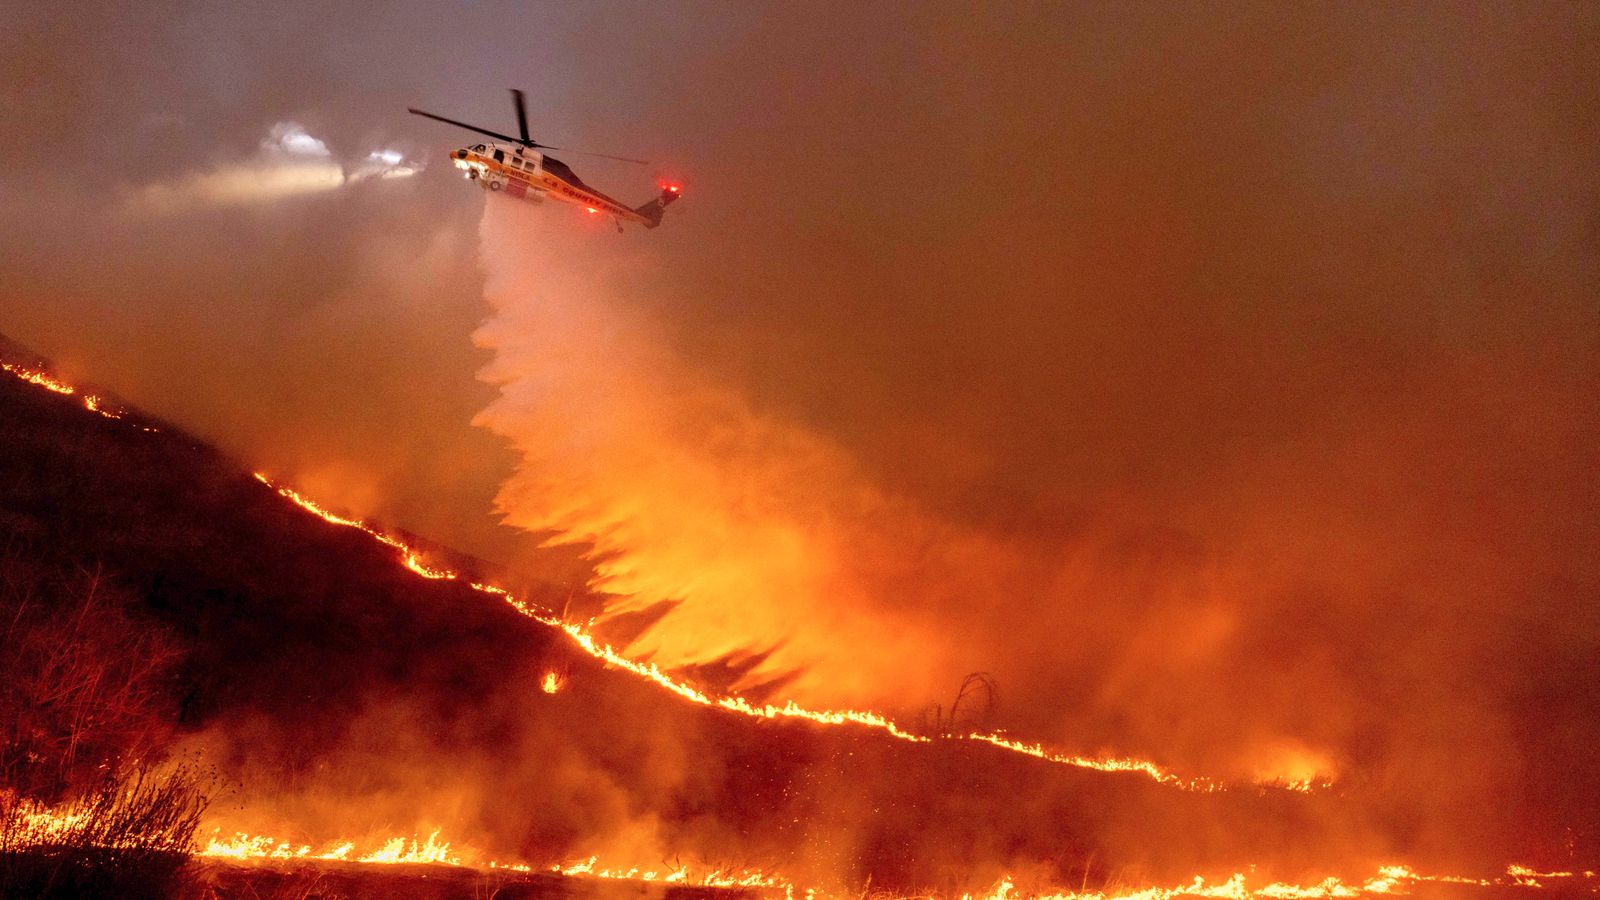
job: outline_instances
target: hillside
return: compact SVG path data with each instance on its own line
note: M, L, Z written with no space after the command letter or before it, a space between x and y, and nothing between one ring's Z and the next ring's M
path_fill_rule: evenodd
M114 420L87 409L81 399L0 377L0 546L8 579L63 586L92 576L115 601L122 634L147 635L172 649L174 661L161 680L167 751L194 754L219 777L206 828L257 833L305 844L440 832L468 862L518 862L538 867L596 856L615 867L761 868L803 883L908 890L982 890L1008 872L1053 884L1171 883L1251 865L1284 878L1343 869L1359 875L1372 860L1407 851L1403 837L1361 822L1340 796L1248 788L1212 793L1181 791L1135 773L1108 773L1042 762L969 742L910 743L861 727L757 720L691 704L579 650L565 635L458 581L422 579L399 563L396 551L362 532L311 516L233 462L170 425L127 411ZM10 344L0 351L9 361L38 364ZM438 557L459 568L473 563L441 549Z

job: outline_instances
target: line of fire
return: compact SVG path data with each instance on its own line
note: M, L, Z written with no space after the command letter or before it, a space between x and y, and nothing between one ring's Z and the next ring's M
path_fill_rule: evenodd
M1578 900L1600 892L1600 3L1292 4L1265 2L721 3L633 0L222 4L177 0L156 5L13 4L0 40L0 900Z
M701 889L708 894L826 897L840 893L840 882L791 877L784 868L638 861L605 861L597 854L540 864L496 855L432 830L397 834L367 831L360 837L297 834L295 839L234 829L232 823L251 818L227 811L214 813L194 794L190 762L167 766L162 784L146 785L146 771L120 793L51 803L22 794L7 795L5 852L26 855L87 841L104 851L152 863L142 855L171 856L176 847L125 832L127 816L176 816L172 826L198 860L219 870L211 875L212 889L237 890L265 867L274 884L310 869L328 869L357 891L373 890L365 870L392 865L406 871L449 871L438 878L446 891L480 890L493 883L496 896L533 896L574 890L550 885L551 879L623 883L628 891ZM645 686L659 703L684 703L751 720L794 720L806 728L845 728L890 741L972 756L988 749L1119 778L1131 777L1179 793L1236 793L1258 802L1276 793L1288 797L1338 793L1336 781L1286 780L1234 783L1199 775L1179 775L1147 760L1075 754L995 733L910 729L873 710L811 710L793 702L756 704L738 695L708 692L647 661L637 661L595 635L587 623L564 619L560 612L519 598L507 589L432 558L449 552L330 509L257 471L247 477L295 511L374 543L407 578L457 584L558 636L601 671L614 673ZM1023 897L1057 900L1171 900L1188 897L1240 900L1312 900L1455 890L1600 892L1600 875L1591 870L1550 870L1513 862L1498 872L1455 873L1420 870L1392 860L1365 877L1329 874L1302 884L1277 880L1247 871L1195 876L1173 883L1070 888L1060 884L1020 888L1011 873L1001 874L987 890L962 893L963 900L1012 900ZM81 390L32 363L3 361L0 368L17 383L55 397L66 411L46 400L39 412L75 419L103 437L178 442L185 452L207 452L190 438L97 393ZM524 694L524 702L536 702L534 690L556 699L576 676L571 661L545 664ZM951 724L966 693L985 679L968 678L950 709ZM157 809L167 803L186 805L175 813ZM379 878L379 891L394 889Z

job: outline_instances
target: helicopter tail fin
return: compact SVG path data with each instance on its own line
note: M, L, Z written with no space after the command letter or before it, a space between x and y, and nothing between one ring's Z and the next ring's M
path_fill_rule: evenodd
M660 195L656 198L633 210L647 220L647 227L652 228L656 227L661 223L666 207L676 200L681 195L681 186L676 184L664 184Z

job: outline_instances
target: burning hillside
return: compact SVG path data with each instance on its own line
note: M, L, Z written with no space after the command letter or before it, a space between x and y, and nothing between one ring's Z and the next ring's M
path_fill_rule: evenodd
M19 5L0 35L7 128L0 132L0 328L49 358L0 340L0 895L690 896L720 892L877 900L1314 900L1407 894L1505 898L1594 891L1600 864L1600 281L1599 4L903 4L491 3L221 4Z
M221 778L200 830L202 853L217 859L466 865L513 874L543 870L670 884L849 891L867 883L892 892L993 893L1001 897L1063 885L1178 885L1167 892L1215 896L1350 896L1434 883L1415 875L1362 876L1408 852L1405 834L1368 820L1376 808L1359 785L1229 785L1142 761L1080 756L992 734L917 730L875 712L814 710L713 693L655 665L628 658L580 624L556 617L553 596L513 596L482 563L326 510L289 488L243 471L174 429L56 380L12 351L0 393L9 435L1 472L11 582L66 583L83 570L116 589L128 629L173 647L158 706L172 711L158 739L165 752L198 754ZM1498 884L1494 860L1478 856L1468 878ZM1441 856L1415 863L1459 873L1460 860ZM1247 883L1228 874L1250 867L1261 873Z

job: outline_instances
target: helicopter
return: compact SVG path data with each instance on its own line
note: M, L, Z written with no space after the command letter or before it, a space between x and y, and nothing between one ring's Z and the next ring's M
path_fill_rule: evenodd
M523 91L510 88L516 111L520 137L512 137L414 108L407 108L410 113L460 127L496 139L450 152L453 164L488 191L503 193L513 198L541 201L548 197L582 206L591 214L608 214L614 217L619 232L625 220L653 229L661 224L665 208L681 196L681 184L662 182L660 196L638 207L630 207L584 183L571 168L561 161L538 151L563 149L542 144L530 138ZM573 150L567 151L644 165L647 161Z

